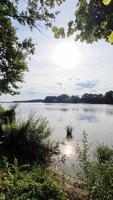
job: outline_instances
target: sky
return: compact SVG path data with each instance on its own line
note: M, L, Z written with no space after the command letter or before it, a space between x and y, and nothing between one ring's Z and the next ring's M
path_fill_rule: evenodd
M113 46L106 42L101 40L92 44L88 44L79 42L75 42L73 37L62 39L55 39L52 32L50 30L46 30L42 25L41 29L44 34L42 34L35 29L31 32L28 27L23 27L17 24L15 25L19 28L17 32L19 37L22 38L32 36L34 43L37 43L35 53L28 62L28 66L29 72L25 73L24 83L22 83L19 90L20 94L15 96L7 95L2 95L0 98L1 101L7 101L32 99L45 98L46 96L53 95L67 94L70 95L78 95L80 96L85 93L104 93L109 90L113 90ZM61 12L56 20L55 25L60 26L66 26L67 22L72 19L75 8L75 1L66 0L68 1L60 7Z

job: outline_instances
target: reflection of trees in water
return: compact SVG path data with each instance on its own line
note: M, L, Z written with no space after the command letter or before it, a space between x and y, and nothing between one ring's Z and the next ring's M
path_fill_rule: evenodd
M106 114L109 115L113 115L113 110L106 110Z
M46 110L50 110L61 111L66 112L70 110L70 107L69 109L67 108L57 108L53 107L51 108L46 108Z
M70 110L66 108L65 108L61 108L60 110L64 112L66 112Z
M96 108L92 109L94 108L84 108L83 111L86 112L91 112L95 113L101 111L98 109L94 109Z

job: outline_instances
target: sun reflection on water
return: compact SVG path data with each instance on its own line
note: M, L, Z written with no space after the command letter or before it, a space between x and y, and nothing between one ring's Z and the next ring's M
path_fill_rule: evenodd
M75 154L75 148L73 144L71 142L65 141L66 142L62 142L64 143L60 145L60 150L61 154L62 154L68 157L73 157Z
M71 157L69 156L73 155L73 149L72 145L68 144L66 146L65 144L64 153L65 154L67 155L65 156Z

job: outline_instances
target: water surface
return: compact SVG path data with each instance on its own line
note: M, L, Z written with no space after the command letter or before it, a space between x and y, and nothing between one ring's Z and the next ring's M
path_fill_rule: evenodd
M21 115L22 118L26 118L31 112L36 114L34 115L38 116L42 116L47 117L48 120L50 124L53 129L53 134L51 138L57 141L61 141L65 138L66 134L66 126L69 125L73 127L73 137L74 141L80 141L82 137L82 133L84 130L87 132L88 136L90 142L95 144L100 143L104 143L109 145L113 145L113 105L106 105L84 104L63 104L65 103L60 104L30 103L20 103L17 108L16 110L18 114L18 119ZM9 104L3 104L3 106L8 107L11 105Z

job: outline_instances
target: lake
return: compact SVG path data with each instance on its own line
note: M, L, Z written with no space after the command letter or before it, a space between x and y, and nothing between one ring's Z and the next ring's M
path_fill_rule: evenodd
M61 141L65 138L66 134L66 126L69 125L73 127L73 140L76 141L80 141L82 137L82 133L84 130L87 132L89 141L94 144L103 143L110 145L112 145L113 143L113 105L85 104L68 104L64 103L60 104L40 103L20 103L17 108L16 111L18 114L18 118L22 117L23 118L27 118L27 117L31 112L36 114L34 115L38 116L42 116L47 117L48 120L50 124L53 129L53 133L51 137L52 140ZM10 104L5 104L4 102L3 106L7 108L10 107Z
M20 118L24 119L28 117L30 113L35 113L36 116L40 116L40 115L47 118L50 124L53 129L53 133L51 137L51 140L59 141L60 143L60 148L61 154L57 158L55 162L55 167L60 170L63 171L70 176L74 178L76 175L74 169L74 167L77 163L77 148L80 146L81 140L83 137L82 133L83 133L84 129L88 135L88 141L92 144L92 148L95 148L96 145L103 143L109 145L113 145L113 105L106 105L84 104L66 104L62 103L62 104L28 103L20 103L17 108L16 110L18 118ZM67 141L66 138L66 126L69 126L68 125L73 127L73 138L71 141ZM2 104L5 108L9 108L12 104ZM66 159L66 163L62 162L62 157Z

